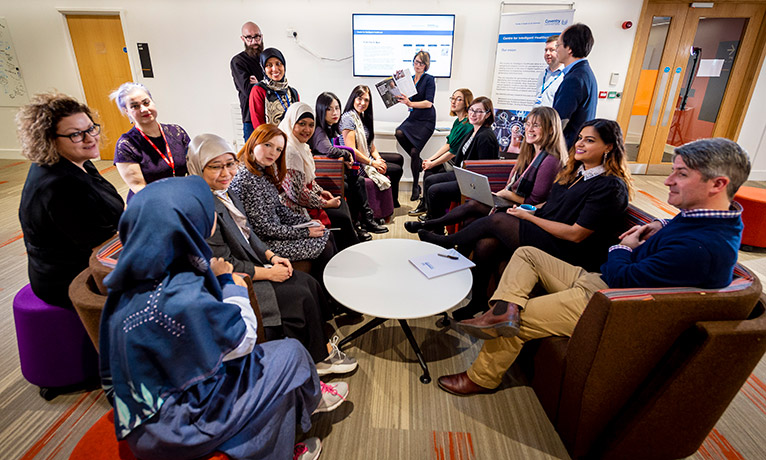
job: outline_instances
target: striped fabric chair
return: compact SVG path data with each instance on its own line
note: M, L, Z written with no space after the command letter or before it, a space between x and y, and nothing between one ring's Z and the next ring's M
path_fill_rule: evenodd
M759 279L744 267L737 264L733 283L725 288L712 290L685 287L646 289L607 289L594 294L570 337L551 337L526 343L518 362L530 378L532 387L572 458L678 458L692 455L699 447L766 351L766 301ZM626 227L651 221L651 216L631 206L626 217Z
M324 189L336 196L344 197L344 163L338 159L334 159L324 156L314 156L314 160L316 165L316 182Z

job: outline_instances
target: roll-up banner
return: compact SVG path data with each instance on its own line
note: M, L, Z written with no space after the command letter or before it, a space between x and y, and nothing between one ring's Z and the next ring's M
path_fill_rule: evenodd
M517 153L523 136L523 121L535 103L537 92L538 76L546 66L543 56L547 38L560 33L573 22L574 9L548 11L501 14L492 91L492 98L495 110L495 121L493 128L498 140L501 152Z

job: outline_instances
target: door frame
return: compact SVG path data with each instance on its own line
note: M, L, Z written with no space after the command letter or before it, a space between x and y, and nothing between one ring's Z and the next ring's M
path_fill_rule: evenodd
M66 39L70 58L74 68L77 70L76 77L79 84L80 94L78 99L82 101L86 101L84 87L78 62L74 51L74 47L68 25L67 20L67 15L97 15L110 16L119 15L123 36L126 46L132 81L138 82L135 62L138 62L137 49L134 56L134 50L129 46L131 43L128 30L125 26L126 22L126 13L124 9L120 8L55 8L60 14L60 18Z
M729 81L719 112L719 119L729 119L728 123L722 124L716 123L712 136L728 138L737 141L746 113L743 109L749 106L758 76L766 54L766 8L766 0L751 0L746 2L730 0L720 0L713 3L745 12L760 9L765 12L760 16L760 25L749 23L742 38L742 44L754 38L757 46L747 49L742 45L730 74L743 76ZM685 6L688 12L691 8L690 3L676 0L644 0L634 42L617 119L623 131L627 131L649 34L651 30L653 14L648 11L650 7ZM631 170L635 173L666 173L670 168L669 164L651 163L651 158L646 158L639 155L639 159L646 161L631 163ZM687 60L680 59L683 52L683 44L687 42L690 47L697 29L695 25L694 30L686 30L681 36L675 63L682 62L682 76L685 71ZM659 83L659 77L653 92L652 105L657 97L663 97L663 108L666 101L665 95L658 95L657 90ZM703 8L699 8L697 16L705 16ZM655 139L647 140L655 144Z

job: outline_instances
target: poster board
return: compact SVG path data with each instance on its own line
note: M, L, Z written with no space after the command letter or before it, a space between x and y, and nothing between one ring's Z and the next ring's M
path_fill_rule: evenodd
M0 106L9 107L20 107L28 102L28 96L15 51L6 19L0 16Z

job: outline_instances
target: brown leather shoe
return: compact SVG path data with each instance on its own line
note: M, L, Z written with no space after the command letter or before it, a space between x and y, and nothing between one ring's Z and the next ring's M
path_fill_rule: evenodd
M498 301L494 307L480 317L461 321L457 323L456 328L465 333L474 337L487 340L499 337L515 337L519 332L520 316L518 306L516 304Z
M460 396L465 396L475 394L491 392L493 390L481 386L475 383L468 377L467 372L463 372L457 374L445 375L438 378L438 383L439 387L448 392Z

